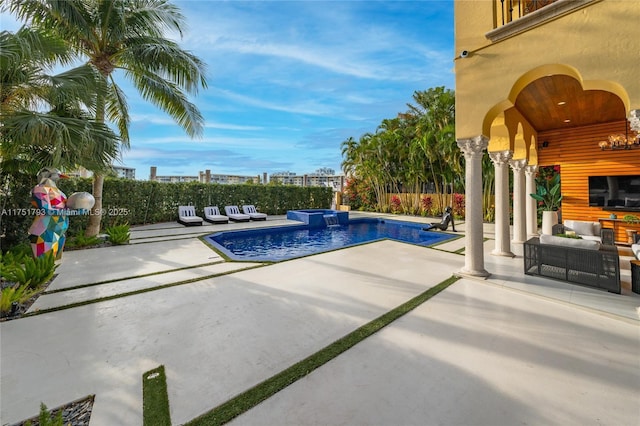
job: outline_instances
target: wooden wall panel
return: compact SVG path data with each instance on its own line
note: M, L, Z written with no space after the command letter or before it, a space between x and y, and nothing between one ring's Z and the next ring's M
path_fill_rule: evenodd
M588 177L600 175L628 175L635 174L640 175L640 149L614 151L608 150L602 151L598 145L599 141L606 140L608 135L616 133L625 133L626 120L617 122L567 129L548 131L539 133L538 138L539 147L543 141L548 141L548 147L538 149L538 162L540 166L560 165L562 199L562 219L598 221L599 218L608 218L611 212L605 211L600 207L590 207L588 201ZM619 222L616 231L616 241L626 241L625 230L629 225ZM640 216L638 212L621 212L615 212L620 219L624 214L630 213ZM610 221L605 227L611 227ZM637 225L632 229L640 229Z

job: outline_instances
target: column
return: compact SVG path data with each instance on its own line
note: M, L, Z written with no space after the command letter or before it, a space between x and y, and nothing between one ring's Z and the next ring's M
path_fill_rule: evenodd
M482 155L488 144L488 138L481 135L470 139L458 139L457 144L465 156L465 239L465 264L459 274L486 278L489 274L484 268L483 225L482 190Z
M628 120L630 123L630 128L637 133L640 133L640 109L635 109L637 110L631 110L629 115Z
M491 254L501 256L515 257L510 248L510 224L509 209L510 205L509 198L509 169L508 164L512 157L513 153L508 150L504 151L490 152L489 155L494 165L495 173L495 248Z
M526 230L525 197L524 174L524 169L527 163L527 159L521 159L517 160L511 160L510 165L514 174L513 197L513 243L521 244L526 241Z
M526 227L527 239L538 235L537 218L537 201L529 195L536 192L536 185L535 178L538 167L534 165L528 165L525 167L526 185L525 193L526 203Z

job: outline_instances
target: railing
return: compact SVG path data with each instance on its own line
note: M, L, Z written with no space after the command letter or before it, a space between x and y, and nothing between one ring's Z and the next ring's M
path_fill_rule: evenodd
M553 3L559 0L496 0L498 9L498 16L501 16L501 23L499 20L498 25L504 25Z

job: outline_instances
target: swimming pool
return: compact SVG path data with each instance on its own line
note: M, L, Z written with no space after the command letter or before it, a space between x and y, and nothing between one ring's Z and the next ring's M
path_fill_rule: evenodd
M383 239L390 239L425 246L430 246L457 236L436 231L426 231L421 229L426 225L406 222L372 219L359 219L350 221L348 225L312 228L305 225L220 232L204 237L210 244L233 260L262 261L280 261L328 251Z

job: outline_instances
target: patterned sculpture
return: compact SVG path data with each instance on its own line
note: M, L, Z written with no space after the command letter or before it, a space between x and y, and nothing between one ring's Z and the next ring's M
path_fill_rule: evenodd
M38 175L38 184L32 189L32 203L37 210L37 214L29 230L29 238L34 257L40 257L50 252L57 258L61 257L65 242L65 233L69 225L69 214L78 214L78 211L66 209L67 199L65 195L56 185L57 179L68 177L55 168L43 168Z

